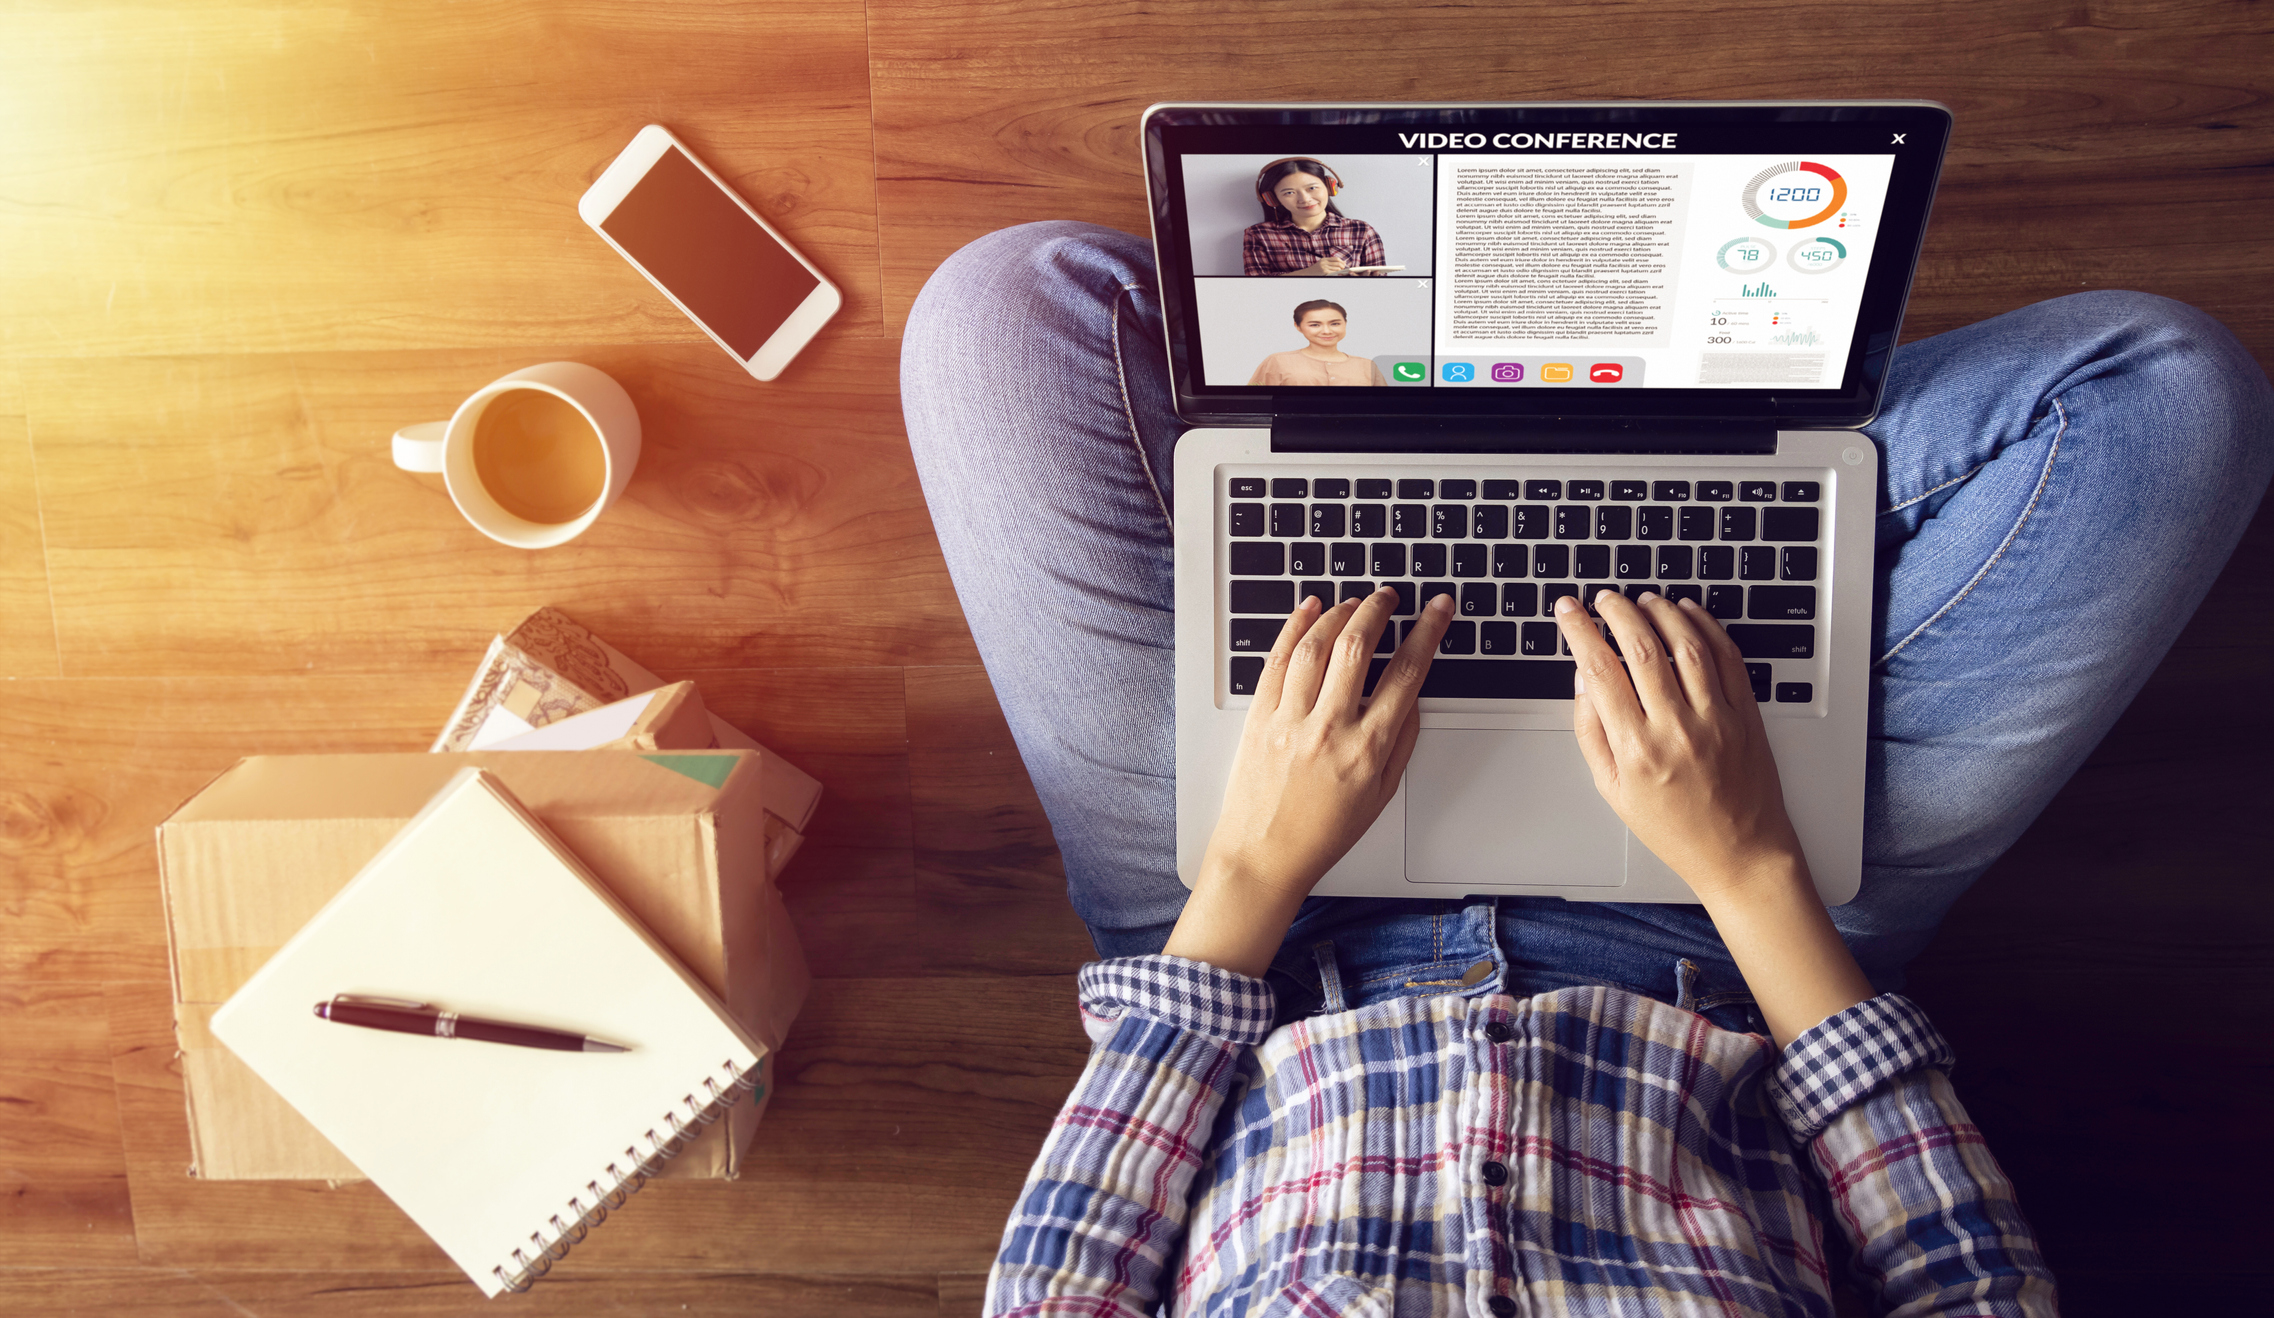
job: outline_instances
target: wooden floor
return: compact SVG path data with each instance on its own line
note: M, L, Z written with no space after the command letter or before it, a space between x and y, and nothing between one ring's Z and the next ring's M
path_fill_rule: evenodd
M898 326L927 273L962 242L1005 223L1070 216L1144 233L1135 121L1155 99L1935 97L1958 117L1906 339L2080 288L2141 288L2202 305L2274 363L2274 17L2252 2L1963 0L1829 10L1815 2L1230 6L1215 0L423 0L23 0L0 11L0 684L0 1312L433 1315L488 1310L437 1250L372 1189L190 1180L151 827L233 758L255 752L424 748L495 630L552 602L825 780L829 794L788 885L819 978L743 1181L655 1186L512 1309L523 1313L972 1314L1009 1200L1083 1057L1070 984L1088 945L1065 906L1056 854L960 617L906 450L895 389ZM2076 1315L2238 1311L2258 1290L2268 1229L2269 843L2274 518L2264 515L2134 708L2021 844L1964 900L1915 974L1915 990L1960 1049L1956 1083L2016 1181ZM640 124L671 125L845 286L844 316L778 383L753 384L576 220L574 199ZM491 545L460 522L436 481L393 469L386 438L510 368L564 356L602 366L631 389L649 437L627 499L576 545L530 554Z

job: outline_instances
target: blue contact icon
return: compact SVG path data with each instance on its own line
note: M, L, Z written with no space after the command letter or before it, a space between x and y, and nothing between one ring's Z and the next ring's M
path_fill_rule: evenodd
M1475 372L1473 364L1461 362L1452 362L1443 364L1441 371L1442 379L1448 383L1465 383L1473 381Z

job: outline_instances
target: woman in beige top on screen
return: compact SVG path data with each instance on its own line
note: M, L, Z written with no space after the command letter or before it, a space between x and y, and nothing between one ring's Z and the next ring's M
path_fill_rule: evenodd
M1346 312L1339 304L1321 299L1303 302L1294 309L1294 322L1308 341L1304 348L1267 355L1247 384L1254 386L1384 386L1388 383L1372 360L1343 353L1338 346L1348 330Z

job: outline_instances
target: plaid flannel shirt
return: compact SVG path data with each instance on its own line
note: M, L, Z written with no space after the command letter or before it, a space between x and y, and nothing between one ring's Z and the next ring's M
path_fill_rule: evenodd
M1273 992L1264 982L1177 957L1153 956L1092 963L1080 973L1083 1020L1096 1044L1022 1190L987 1285L990 1315L1150 1315L1163 1304L1177 1314L1402 1318L1424 1315L1832 1315L1825 1222L1836 1224L1852 1276L1883 1314L2052 1315L2055 1289L2008 1182L1948 1084L1949 1047L1909 999L1885 994L1833 1015L1779 1051L1763 1036L1725 1032L1690 1011L1610 988L1573 988L1528 998L1446 995L1385 1001L1272 1029Z
M1306 232L1290 221L1263 221L1243 231L1243 271L1246 276L1278 275L1304 269L1329 255L1341 255L1350 266L1379 266L1387 263L1381 238L1371 224L1330 213L1316 231Z

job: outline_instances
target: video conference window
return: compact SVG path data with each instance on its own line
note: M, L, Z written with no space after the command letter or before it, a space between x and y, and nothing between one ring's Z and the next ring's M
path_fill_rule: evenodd
M1895 158L1891 155L1684 154L1665 150L1183 156L1202 382L1205 386L1830 389L1840 387Z

